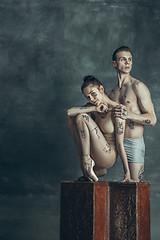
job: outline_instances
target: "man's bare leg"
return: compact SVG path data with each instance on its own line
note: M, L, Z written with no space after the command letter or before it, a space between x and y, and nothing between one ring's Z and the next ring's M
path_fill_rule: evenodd
M132 179L138 182L141 182L143 178L144 170L144 164L138 163L129 163L129 165L131 176Z

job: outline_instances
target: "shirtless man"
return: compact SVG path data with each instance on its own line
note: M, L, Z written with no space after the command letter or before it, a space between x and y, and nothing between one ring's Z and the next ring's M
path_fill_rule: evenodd
M153 105L149 91L145 84L134 78L130 74L132 67L132 53L129 47L123 46L114 51L113 56L112 55L113 65L117 72L118 79L118 83L112 91L107 94L110 99L120 104L114 109L115 113L115 117L118 117L126 120L125 136L124 141L125 150L127 155L131 176L135 181L141 181L143 177L144 167L144 159L145 147L143 137L144 127L145 125L152 126L156 125L156 117Z

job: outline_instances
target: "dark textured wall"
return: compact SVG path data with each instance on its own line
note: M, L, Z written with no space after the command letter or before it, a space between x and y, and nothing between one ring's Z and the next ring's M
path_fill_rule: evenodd
M145 170L145 180L151 182L151 221L152 240L158 240L160 233L159 227L160 221L160 202L159 172L160 168L159 159L160 151L159 144L160 140L159 136L160 130L159 120L160 112L160 94L159 81L160 71L159 67L160 51L160 6L158 1L138 0L109 1L101 0L61 0L57 1L51 0L0 0L0 7L0 240L59 240L59 184L61 180L76 179L81 174L75 148L66 126L66 111L68 107L84 104L85 100L80 91L80 87L83 77L88 74L93 74L103 82L107 90L111 89L116 83L116 74L111 63L112 52L121 45L130 45L134 54L134 66L131 74L145 83L150 89L158 120L157 124L154 128L146 126L145 135L146 147ZM121 180L123 176L122 161L118 160L114 167L109 170L106 180Z

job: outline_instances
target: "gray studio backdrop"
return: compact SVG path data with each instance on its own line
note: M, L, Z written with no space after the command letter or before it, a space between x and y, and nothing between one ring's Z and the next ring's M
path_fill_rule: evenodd
M108 1L100 0L17 0L0 0L0 240L59 240L60 180L75 180L81 174L74 144L66 126L66 109L72 106L80 106L86 102L80 91L82 80L85 75L92 74L103 82L107 90L111 90L116 83L116 73L112 66L111 59L112 52L121 45L129 45L134 54L132 75L145 83L150 89L158 120L155 127L146 127L145 132L146 151L145 164L145 181L151 181L151 222L152 240L158 240L160 233L160 207L159 203L160 199L159 175L160 165L159 161L160 149L160 126L159 122L160 110L160 90L159 86L160 76L159 60L160 56L160 8L159 1L117 0ZM115 180L120 181L123 177L123 170L120 158L115 165L109 170L105 180Z

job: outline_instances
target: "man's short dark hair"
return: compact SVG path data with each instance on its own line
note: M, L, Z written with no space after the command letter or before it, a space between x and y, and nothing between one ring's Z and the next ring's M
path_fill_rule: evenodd
M116 61L116 54L119 52L123 51L130 52L132 55L132 53L131 49L127 46L120 46L122 47L117 48L114 52L112 56L112 60L115 61Z

